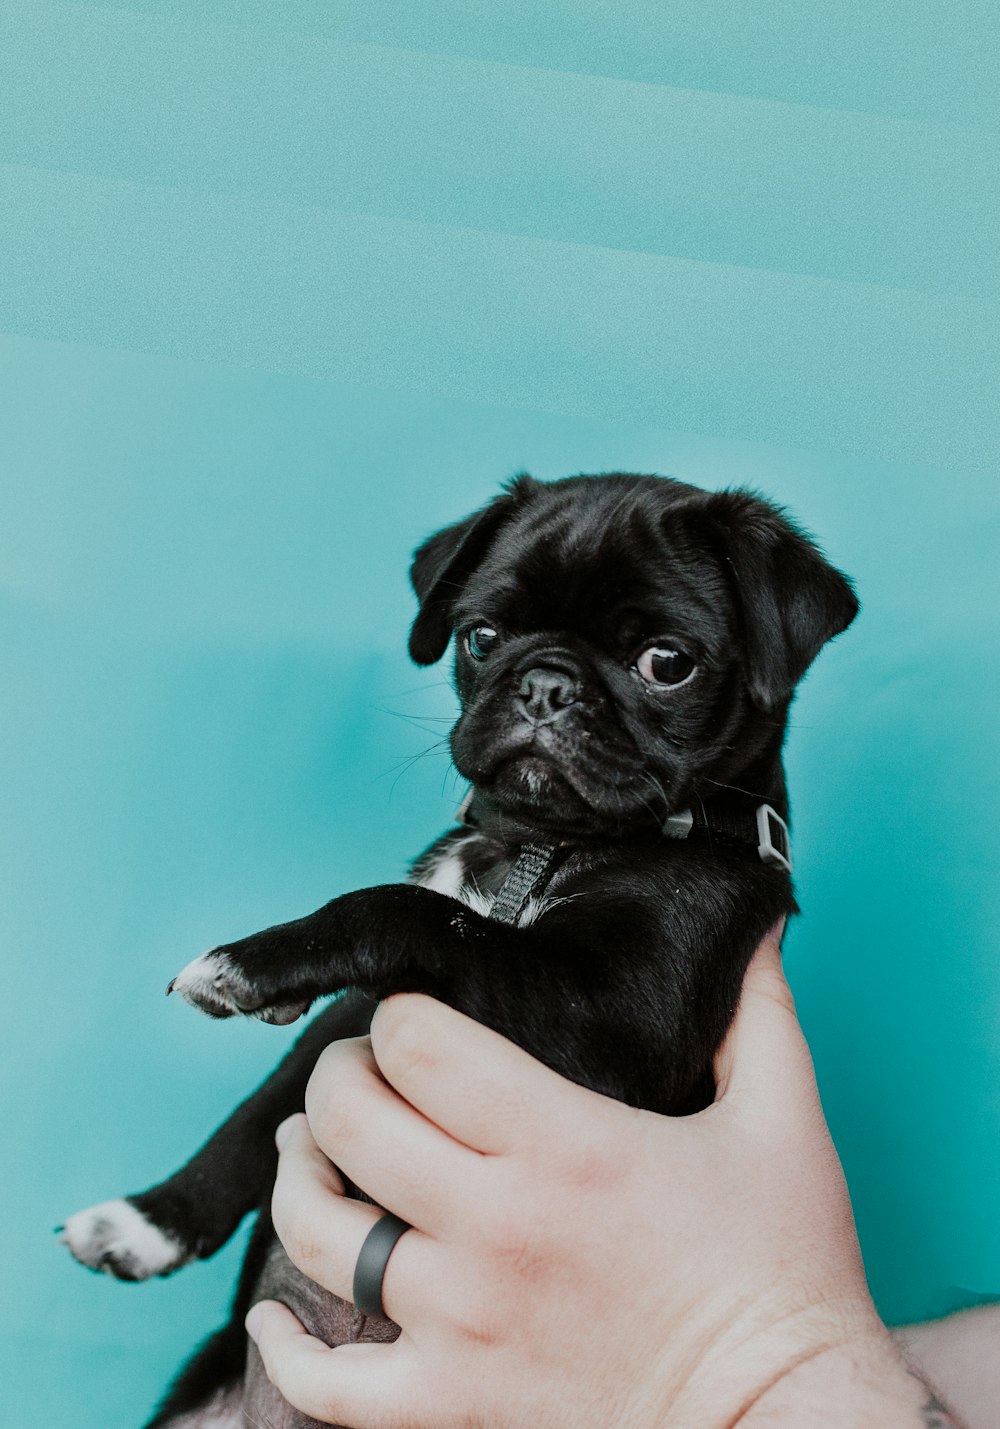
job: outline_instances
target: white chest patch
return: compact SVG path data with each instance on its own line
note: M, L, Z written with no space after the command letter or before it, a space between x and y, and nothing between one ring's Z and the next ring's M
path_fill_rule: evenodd
M426 869L416 881L419 885L452 898L484 916L488 916L493 904L493 897L480 891L467 875L462 852L468 843L476 841L473 835L452 845Z
M465 884L465 867L461 854L462 850L470 840L464 840L451 846L426 869L416 881L422 886L446 896L461 900L461 892Z

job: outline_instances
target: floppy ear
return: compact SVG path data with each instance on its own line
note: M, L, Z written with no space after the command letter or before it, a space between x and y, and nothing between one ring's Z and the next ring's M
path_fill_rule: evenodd
M452 631L452 611L455 599L476 567L480 563L497 533L522 502L533 482L525 473L512 480L503 494L470 516L432 535L415 551L410 576L420 607L409 636L409 654L416 664L428 665L440 660L448 646Z
M743 633L747 655L746 675L749 694L757 706L767 711L786 701L824 644L850 625L860 607L849 580L827 562L815 544L776 507L751 492L737 489L710 496L708 506L724 560L730 569L743 620Z

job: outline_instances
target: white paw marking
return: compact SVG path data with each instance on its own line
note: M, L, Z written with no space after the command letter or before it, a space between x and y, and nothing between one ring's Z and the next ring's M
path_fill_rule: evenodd
M238 972L227 955L219 951L211 951L193 960L172 981L167 992L177 992L192 1006L214 1017L223 1018L235 1015L249 1015L270 1024L285 1025L294 1021L305 1013L311 1005L310 1000L261 1006L257 994L248 979Z
M231 966L227 955L218 952L210 951L194 959L173 979L169 990L177 993L192 1006L216 1016L230 1016L242 1011L237 998L249 1002L253 1000L245 981Z
M121 1198L86 1208L68 1218L60 1238L79 1262L91 1268L123 1279L140 1280L168 1274L193 1258L192 1254L176 1239L152 1223L132 1204Z

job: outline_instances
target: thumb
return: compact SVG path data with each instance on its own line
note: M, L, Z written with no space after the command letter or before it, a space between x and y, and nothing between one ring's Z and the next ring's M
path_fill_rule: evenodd
M771 1106L805 1094L816 1097L815 1080L811 1057L795 1011L794 1000L781 964L781 938L785 927L783 919L764 936L747 969L736 1016L715 1057L716 1102L764 1101Z

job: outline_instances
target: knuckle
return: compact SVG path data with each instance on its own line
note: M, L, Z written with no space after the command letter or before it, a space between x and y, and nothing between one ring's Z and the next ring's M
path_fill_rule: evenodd
M491 1348L497 1345L502 1337L497 1317L484 1304L466 1306L457 1312L453 1312L450 1318L450 1327L452 1335L462 1344L472 1348Z
M390 1077L405 1078L415 1072L420 1073L433 1068L437 1061L432 1039L428 1036L424 1017L419 1003L410 998L393 997L381 1004L372 1025L372 1044L378 1064Z
M289 1259L296 1268L312 1280L318 1281L322 1276L325 1264L325 1253L322 1244L313 1237L303 1233L300 1227L293 1223L280 1227L275 1221L275 1229Z
M259 1332L256 1344L256 1349L260 1357L266 1376L271 1383L277 1385L277 1381L275 1377L276 1371L273 1361L271 1340L269 1327L265 1324Z
M306 1089L305 1104L309 1128L317 1145L326 1152L343 1145L353 1132L355 1096L351 1094L345 1062L345 1052L334 1043L321 1054Z
M621 1181L621 1166L619 1160L609 1153L608 1143L599 1136L595 1138L579 1137L561 1151L557 1165L560 1180L564 1187L575 1193L601 1193L612 1189Z
M317 1145L335 1161L337 1151L342 1149L351 1141L355 1128L350 1102L345 1101L325 1104L319 1110L309 1109L310 1123L314 1130Z
M535 1280L541 1275L550 1258L535 1226L507 1211L496 1212L489 1218L486 1228L487 1251L494 1269L518 1279Z
M289 1255L298 1268L311 1279L319 1281L324 1264L324 1249L321 1243L312 1238L300 1234L294 1238L293 1248L294 1254L289 1250Z
M287 1250L290 1244L295 1238L295 1224L296 1198L288 1187L287 1179L279 1174L272 1191L271 1200L271 1219L273 1228L280 1242Z
M289 1258L296 1267L312 1279L318 1279L325 1262L325 1249L322 1243L304 1229L299 1199L294 1190L280 1179L275 1185L271 1200L271 1218L274 1231Z
M474 1348L495 1346L510 1335L510 1309L504 1304L502 1295L498 1295L496 1279L492 1276L478 1276L474 1278L460 1274L448 1276L448 1293L439 1300L441 1327L448 1339L457 1341L460 1347Z
M287 1116L275 1129L275 1141L281 1155L293 1154L297 1151L309 1145L311 1140L308 1124L305 1114L300 1111Z
M325 1046L317 1058L308 1085L307 1094L320 1101L325 1101L335 1094L348 1071L351 1046L351 1042L345 1039L332 1042Z

